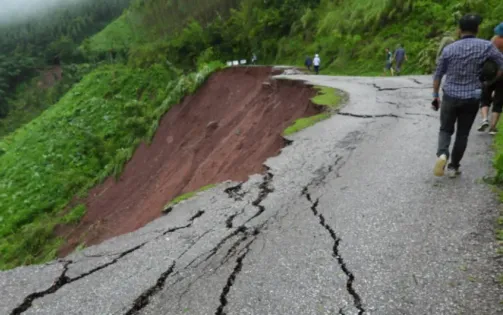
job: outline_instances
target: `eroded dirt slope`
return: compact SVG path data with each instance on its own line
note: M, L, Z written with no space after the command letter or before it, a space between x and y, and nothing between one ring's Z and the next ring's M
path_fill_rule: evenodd
M285 142L281 135L282 131L296 119L316 114L321 110L309 100L316 93L312 88L299 82L271 80L272 68L262 67L236 67L219 72L211 76L206 83L195 95L186 97L183 103L174 106L163 118L151 145L142 144L137 150L118 181L113 178L109 178L91 191L86 201L88 212L78 226L64 232L67 243L59 253L64 256L84 241L86 245L96 244L106 239L138 229L161 215L161 211L168 202L180 194L196 190L206 185L229 180L244 181L249 175L261 172L266 159L279 153Z

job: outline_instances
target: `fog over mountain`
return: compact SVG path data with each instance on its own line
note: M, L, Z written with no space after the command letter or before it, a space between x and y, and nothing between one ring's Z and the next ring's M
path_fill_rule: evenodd
M15 22L22 22L35 16L39 16L44 14L57 7L66 6L77 2L86 1L84 0L0 0L0 24L7 24Z

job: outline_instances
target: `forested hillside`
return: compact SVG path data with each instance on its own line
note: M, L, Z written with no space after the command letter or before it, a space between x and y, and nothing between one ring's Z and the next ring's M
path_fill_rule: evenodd
M383 65L384 48L395 49L398 43L404 45L411 59L405 71L409 73L431 73L438 42L445 32L455 32L457 19L463 14L475 11L484 17L480 36L486 38L491 36L493 27L502 20L503 2L496 0L329 0L250 0L170 1L152 0L143 5L134 6L118 20L90 40L89 49L97 51L112 48L105 44L105 37L110 44L120 42L120 47L132 55L131 62L150 60L157 55L164 57L168 56L171 61L186 67L195 66L198 59L225 59L248 57L255 51L262 63L302 64L306 54L319 53L322 58L322 68L332 73L361 74L379 73ZM219 12L211 11L202 14L196 9L209 6L225 8ZM163 12L170 12L170 18L162 21Z
M432 71L438 43L445 32L454 32L458 18L466 12L479 12L484 18L481 37L490 37L494 26L502 19L503 2L498 0L180 0L131 0L82 0L51 7L47 14L0 25L0 270L53 259L62 241L53 232L57 225L79 222L86 208L70 201L85 196L90 188L112 174L118 175L140 142L149 140L156 130L160 117L184 96L194 92L212 71L219 69L226 60L249 57L255 52L261 64L302 64L305 56L319 53L322 59L322 73L369 75L382 72L385 47L393 48L402 43L410 56L404 73L427 73ZM41 81L39 71L45 76L63 74L58 80Z
M18 19L9 15L0 20L0 137L14 128L21 122L27 122L20 115L20 111L27 112L29 117L37 115L40 111L56 101L70 86L81 78L87 67L70 67L63 70L65 82L64 82L46 92L36 88L37 81L31 83L31 79L48 69L50 71L55 66L87 62L77 48L84 39L103 29L109 22L118 17L129 4L131 0L86 0L84 1L67 1L51 2L49 6L36 12L29 11L29 18L23 18L22 11L30 8L11 7L17 9ZM9 112L17 110L15 114L17 119L2 120Z

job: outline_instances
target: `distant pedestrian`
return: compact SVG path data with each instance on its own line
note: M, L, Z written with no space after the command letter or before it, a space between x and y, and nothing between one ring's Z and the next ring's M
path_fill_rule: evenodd
M314 69L316 74L319 74L319 70L321 62L321 60L318 54L316 54L314 59L313 61Z
M395 72L398 76L400 73L403 62L408 60L405 50L402 46L403 45L399 44L397 49L394 54L395 68Z
M253 65L255 65L257 61L257 57L255 53L253 53L252 58L251 60Z
M306 56L305 63L306 68L307 66L308 71L311 71L311 68L313 61L310 56Z
M482 94L481 107L482 123L478 129L479 131L484 132L489 126L489 134L494 135L497 133L497 126L503 107L503 79L492 81L495 78L484 78L489 81L483 89ZM503 54L503 23L501 23L494 29L495 35L491 41L496 48ZM492 102L492 111L491 124L489 124L488 118L489 108ZM494 70L497 70L496 65L491 65ZM497 71L489 71L494 73Z
M392 77L394 74L392 65L393 55L389 48L386 48L385 50L386 56L386 60L385 64L384 75L386 75L389 70L390 72Z
M459 30L461 39L445 47L440 57L434 78L433 87L433 108L437 110L440 106L440 128L438 141L437 160L434 167L434 176L444 176L446 165L450 159L447 169L448 176L453 178L460 174L460 163L466 150L469 134L478 111L481 95L482 84L480 80L480 75L485 60L493 60L498 66L497 77L503 75L503 54L489 41L476 38L482 18L476 15L470 14L462 17L459 22ZM446 78L443 88L443 98L440 104L439 93L442 79L445 74ZM452 136L456 129L456 136L451 156L449 150Z

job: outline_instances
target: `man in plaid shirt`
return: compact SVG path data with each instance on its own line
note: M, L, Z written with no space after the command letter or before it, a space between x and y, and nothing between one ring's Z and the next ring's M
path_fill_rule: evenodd
M446 165L450 157L450 162L447 168L447 172L450 177L455 177L460 174L460 163L465 151L470 131L478 111L482 88L482 83L480 79L483 63L488 59L495 61L499 66L498 78L503 74L503 56L490 41L476 38L482 18L475 15L465 15L459 22L460 40L448 45L443 51L440 57L434 77L433 95L434 99L433 103L434 109L440 108L440 129L438 142L437 161L434 168L434 176L443 176ZM446 74L446 79L443 88L443 99L440 107L439 93L442 77ZM449 151L451 139L456 126L456 132L454 147L450 156Z

